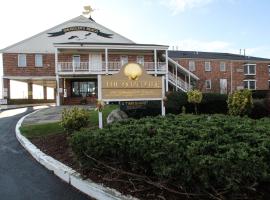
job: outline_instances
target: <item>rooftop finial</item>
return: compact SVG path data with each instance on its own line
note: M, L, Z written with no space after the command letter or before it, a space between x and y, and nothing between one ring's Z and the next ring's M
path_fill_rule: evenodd
M89 19L93 21L94 21L91 16L92 12L93 12L96 10L94 9L89 5L88 6L84 6L84 10L82 14L87 16L88 15L89 15Z

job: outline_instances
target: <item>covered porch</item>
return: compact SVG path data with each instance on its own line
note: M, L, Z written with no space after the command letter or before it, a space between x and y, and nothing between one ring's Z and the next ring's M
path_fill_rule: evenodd
M55 77L21 77L4 76L3 79L3 97L7 100L8 104L12 105L19 104L32 104L51 103L55 103L56 99L55 97L56 95L56 82Z

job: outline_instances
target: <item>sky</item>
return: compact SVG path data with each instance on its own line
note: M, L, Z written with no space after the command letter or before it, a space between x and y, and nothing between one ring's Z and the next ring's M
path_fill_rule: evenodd
M240 49L246 49L246 55L264 57L270 58L270 25L269 27L270 14L269 10L270 6L270 0L10 0L6 1L2 0L0 4L0 23L1 27L0 36L0 49L20 41L52 27L65 21L69 20L82 14L83 6L90 5L96 10L91 14L94 20L101 24L130 39L137 43L160 44L170 45L171 48L182 50L209 51L239 53Z

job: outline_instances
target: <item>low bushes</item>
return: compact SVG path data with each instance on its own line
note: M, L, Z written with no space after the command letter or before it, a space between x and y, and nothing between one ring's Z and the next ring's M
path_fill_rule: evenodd
M75 107L71 109L64 109L64 111L62 113L61 125L68 134L72 134L75 131L77 131L84 127L87 127L89 123L89 113L88 111L84 109L80 109L76 107Z
M253 120L248 118L243 118L231 116L217 115L208 116L180 115L169 115L165 117L146 118L138 120L130 120L113 124L107 128L100 130L84 130L74 135L71 139L71 144L72 148L83 167L88 169L94 166L93 162L88 156L103 161L117 162L122 169L135 173L147 175L162 183L169 182L167 186L172 185L176 186L178 190L187 191L194 193L210 193L217 195L215 192L222 193L230 199L239 195L248 195L249 191L253 191L258 184L270 177L270 170L269 166L270 160L270 119Z

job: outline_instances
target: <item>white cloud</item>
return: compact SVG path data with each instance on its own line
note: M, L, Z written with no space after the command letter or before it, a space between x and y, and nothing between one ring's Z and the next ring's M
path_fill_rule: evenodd
M161 0L161 4L166 6L167 7L174 12L172 13L175 14L176 14L180 12L184 12L185 10L206 5L210 3L215 0Z

